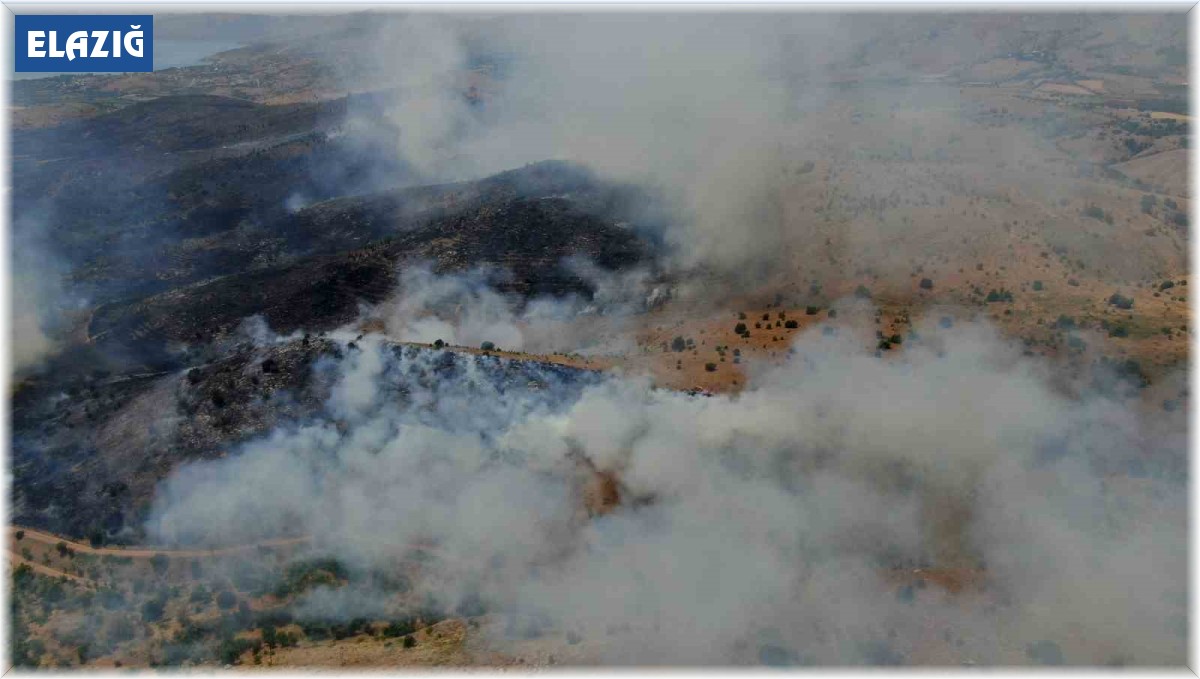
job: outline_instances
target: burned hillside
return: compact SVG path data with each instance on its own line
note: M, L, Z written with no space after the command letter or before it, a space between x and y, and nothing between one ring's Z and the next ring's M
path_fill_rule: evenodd
M31 386L19 392L13 404L14 437L11 460L14 477L13 521L81 539L102 535L105 542L137 542L144 539L140 528L160 480L186 462L223 457L242 444L277 428L297 427L326 412L330 391L344 361L363 351L353 340L308 335L259 347L246 340L231 344L226 354L206 364L156 375L86 375L64 382ZM542 390L564 397L597 380L595 373L560 366L395 344L386 349L394 365L387 379L395 408L415 407L405 395L434 387L439 382L457 386L465 377L479 381L479 395L530 394Z

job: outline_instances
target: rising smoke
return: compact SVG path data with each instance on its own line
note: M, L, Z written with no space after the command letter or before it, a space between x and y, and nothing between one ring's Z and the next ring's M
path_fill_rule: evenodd
M651 388L644 380L545 372L528 388L498 385L501 361L395 348L375 335L362 339L343 362L319 367L337 378L321 419L279 429L223 460L182 467L161 487L147 531L161 542L235 543L301 532L363 573L393 570L415 545L430 545L434 562L408 595L453 610L473 600L509 622L484 628L497 645L528 634L511 620L536 620L548 631L579 633L598 661L612 663L736 663L774 661L823 664L913 662L1028 663L1047 640L1071 663L1176 663L1184 661L1186 593L1185 479L1166 475L1185 452L1145 434L1145 425L1121 404L1101 397L1074 400L1048 385L1047 365L1026 358L985 325L963 325L951 330L923 326L901 360L881 360L817 329L800 336L786 365L763 370L739 396L696 397ZM986 567L987 588L951 598L941 588L903 589L896 574L933 566L969 572ZM621 478L623 503L612 512L589 518L579 499L589 476L579 459ZM358 601L403 601L395 591L364 595L361 584L341 591L318 590L298 610L359 616Z

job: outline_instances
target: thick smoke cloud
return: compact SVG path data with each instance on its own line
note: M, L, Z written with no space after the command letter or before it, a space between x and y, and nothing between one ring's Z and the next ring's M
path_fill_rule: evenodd
M277 430L223 460L185 465L161 487L147 529L155 542L236 543L301 532L361 572L392 572L421 545L432 560L407 596L454 610L476 600L505 621L484 626L483 634L500 647L526 634L523 620L580 635L587 660L614 663L1024 663L1044 661L1051 646L1069 663L1182 663L1186 633L1186 480L1168 475L1185 451L1147 431L1184 431L1182 419L1150 422L1105 397L1073 398L1052 387L1048 365L1028 358L984 324L921 328L902 356L883 360L817 328L799 337L785 366L761 370L741 395L704 398L655 389L639 378L575 377L548 369L533 386L501 385L502 360L398 349L374 334L361 339L342 362L330 360L316 370L334 383L324 418ZM905 573L930 566L966 574L985 568L984 585L951 597L941 587L905 588ZM352 615L364 597L361 585L312 593L300 610ZM620 478L621 505L591 517L583 500L594 489L594 469ZM400 596L382 587L377 599L402 607Z
M661 188L677 221L668 236L682 265L741 266L780 243L782 225L777 194L792 150L801 137L790 80L796 69L798 44L803 54L822 54L823 35L834 19L822 16L675 16L595 14L491 17L422 15L386 18L375 56L380 77L398 87L396 101L387 114L400 130L399 150L426 178L446 181L481 176L549 158L579 161L609 177ZM495 63L491 71L468 73L477 60Z

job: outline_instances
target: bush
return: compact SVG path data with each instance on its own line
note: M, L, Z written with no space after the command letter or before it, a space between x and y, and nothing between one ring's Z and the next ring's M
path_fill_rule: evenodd
M1141 209L1144 214L1151 214L1154 207L1157 201L1156 196L1149 194L1145 194L1141 200Z
M816 315L819 311L819 307L812 305L807 305L805 311L806 315Z
M490 341L484 341L481 345L481 350L486 351L494 351L495 347L494 343Z
M22 530L18 530L15 534L15 539L19 541L23 539L25 534L26 533Z
M681 336L676 336L672 341L671 346L672 350L676 352L681 352L685 350L687 345L686 340Z
M1097 206L1093 205L1083 210L1084 216L1099 220L1105 220L1106 215L1103 209Z
M738 323L735 327L735 333L739 335L744 335L747 331L747 327L745 323Z
M1013 302L1013 293L1001 287L1000 289L993 289L989 291L986 300L989 303L1004 302Z
M228 590L223 590L216 596L216 602L221 609L226 610L232 609L237 603L237 598L235 594Z
M1123 296L1119 293L1114 293L1108 300L1109 304L1118 308L1127 310L1132 308L1134 304L1134 300L1131 298Z
M406 649L412 648L416 645L416 641L414 637L410 634L404 637L403 643L403 647Z
M383 631L383 636L390 638L400 637L410 635L415 629L415 621L409 617L398 621L394 621L387 626Z
M1159 287L1160 291L1164 291L1172 288L1176 285L1173 281L1164 281Z
M705 370L708 372L715 372L718 366L714 363L710 362L705 364Z
M868 288L863 285L858 285L854 293L857 298L864 299L871 299L871 294Z
M1110 328L1108 333L1110 337L1124 338L1129 336L1128 328L1124 325L1115 325Z
M1043 282L1040 280L1034 280L1031 288L1035 291L1041 291L1044 289Z
M143 620L148 623L156 622L162 618L165 607L165 600L156 597L145 602L142 607L141 611Z
M922 278L918 286L922 289L929 290L933 288L933 283L931 279L927 278Z
M784 327L788 329L798 329L798 321L790 319L784 322Z
M169 566L169 559L166 555L160 554L156 554L150 558L150 562L155 573L160 576L166 573Z
M445 342L439 338L433 344L434 348L438 349L442 349L446 346Z

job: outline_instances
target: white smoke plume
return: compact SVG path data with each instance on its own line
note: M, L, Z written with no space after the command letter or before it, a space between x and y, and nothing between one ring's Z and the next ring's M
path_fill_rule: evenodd
M302 532L356 569L394 570L417 545L429 546L433 561L409 595L451 609L473 600L510 622L485 626L484 635L501 646L525 635L520 620L534 620L548 633L578 634L588 661L614 663L984 663L1177 664L1184 661L1186 630L1186 480L1167 475L1184 453L1177 440L1152 437L1165 421L1147 422L1115 400L1072 398L1050 386L1049 366L1027 358L987 326L962 324L950 330L923 326L902 357L884 360L816 330L798 338L788 364L763 371L739 396L694 397L653 388L644 380L598 376L578 378L547 368L532 386L504 384L505 361L399 348L367 335L344 361L319 368L336 378L324 419L281 428L226 459L183 466L161 487L147 529L158 542L239 542ZM933 567L984 573L985 587L950 596L939 587L904 588L903 573ZM622 502L613 512L588 518L581 501L590 478L579 458L620 478ZM352 587L341 594L314 593L305 610L354 610Z

